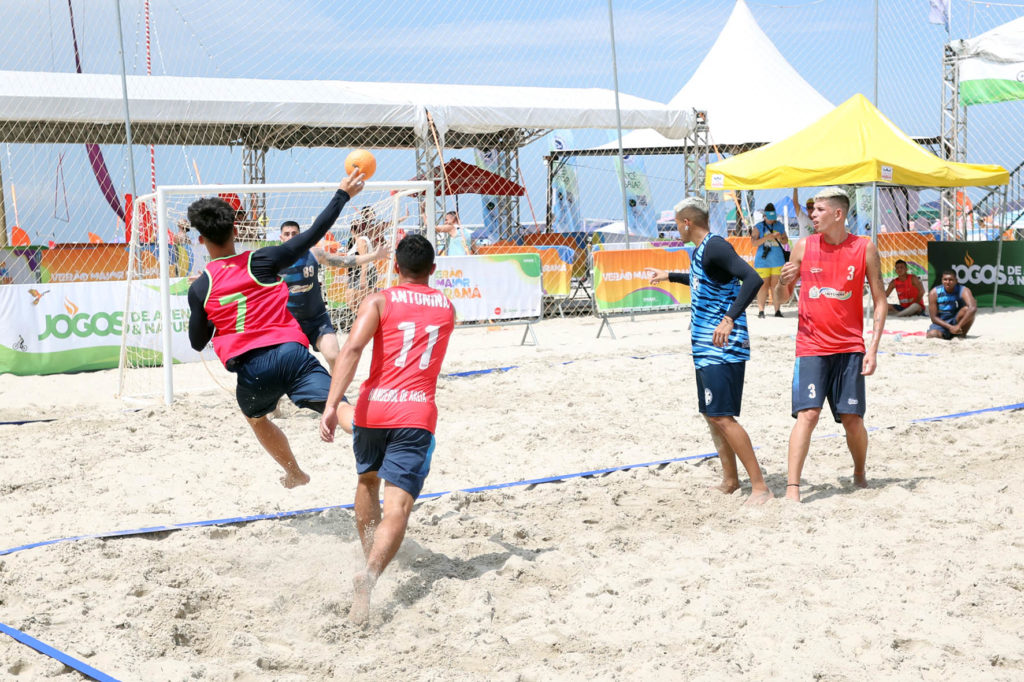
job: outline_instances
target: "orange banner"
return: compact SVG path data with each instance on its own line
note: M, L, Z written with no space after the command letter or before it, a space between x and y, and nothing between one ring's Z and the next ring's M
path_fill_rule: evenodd
M687 286L665 282L652 286L645 271L648 267L677 272L690 270L690 261L688 249L672 249L602 250L593 252L595 300L599 312L624 312L685 306L690 304L690 290Z
M128 246L121 244L70 244L57 246L46 250L42 257L43 282L87 282L125 280L128 267ZM155 253L156 245L145 245L139 249L143 267L142 278L159 278L159 268Z
M878 249L881 260L882 277L886 282L896 276L894 267L895 261L901 259L906 261L908 265L908 272L927 279L928 271L928 252L927 245L930 238L916 232L878 233Z

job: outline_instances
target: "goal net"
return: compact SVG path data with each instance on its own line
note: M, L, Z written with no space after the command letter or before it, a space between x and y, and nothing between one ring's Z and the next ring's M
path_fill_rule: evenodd
M280 243L281 224L295 220L303 231L309 228L337 190L337 183L295 183L291 184L166 186L133 202L130 215L129 260L122 326L117 393L126 404L171 403L176 394L203 391L234 392L234 376L225 370L209 344L201 353L191 347L188 336L189 309L187 294L191 282L203 272L210 258L186 219L189 204L203 197L219 197L236 209L236 251L252 250ZM370 182L346 207L327 235L316 247L324 262L319 269L322 296L337 331L348 331L360 302L368 295L393 284L394 247L403 234L423 231L422 225L433 225L432 183L426 182ZM333 256L370 254L383 244L389 246L390 258L351 268L337 267L329 263Z

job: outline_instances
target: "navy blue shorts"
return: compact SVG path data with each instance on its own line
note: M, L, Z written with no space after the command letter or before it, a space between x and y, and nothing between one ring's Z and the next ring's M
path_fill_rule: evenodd
M329 391L331 378L327 371L305 346L295 341L252 350L228 362L228 369L237 374L236 398L241 411L249 418L259 418L273 411L280 397L286 394L297 406L323 412Z
M740 416L745 370L745 362L712 365L696 369L696 382L699 412L707 416Z
M353 426L353 444L358 474L376 471L379 477L407 492L415 499L419 496L430 468L431 458L435 445L434 435L428 430L417 428L372 428Z
M822 408L827 397L834 420L839 423L841 414L855 414L863 417L866 410L866 400L865 377L861 375L864 353L843 353L825 356L796 357L792 389L792 415L794 419L801 410Z
M329 313L325 310L320 314L313 318L298 321L303 332L309 341L310 345L314 350L319 350L318 341L321 336L326 335L335 334L336 331L331 321Z
M954 335L946 328L937 324L932 323L929 327L928 331L936 330L940 332L943 339L947 340L951 340Z

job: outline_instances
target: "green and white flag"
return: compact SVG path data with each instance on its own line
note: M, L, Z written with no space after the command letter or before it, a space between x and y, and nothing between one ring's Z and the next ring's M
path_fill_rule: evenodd
M960 103L964 106L979 104L1018 100L1024 100L1024 62L995 62L979 58L969 58L960 62Z

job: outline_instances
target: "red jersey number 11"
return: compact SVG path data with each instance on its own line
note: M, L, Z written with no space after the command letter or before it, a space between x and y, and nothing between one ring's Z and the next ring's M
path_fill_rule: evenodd
M403 332L403 341L400 353L394 364L400 368L406 366L408 355L413 344L416 330L416 323L411 322L401 322L396 327ZM428 337L426 348L420 358L419 365L419 369L425 370L429 365L433 348L437 341L440 326L436 325L427 325L424 329Z

